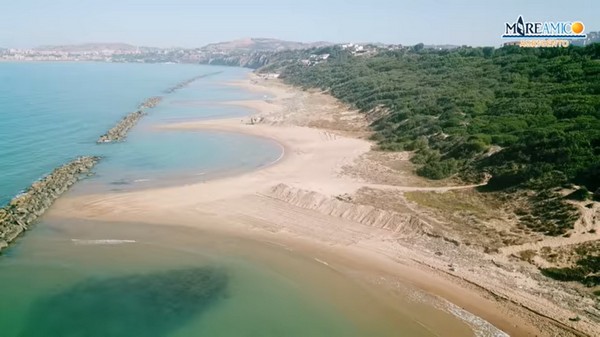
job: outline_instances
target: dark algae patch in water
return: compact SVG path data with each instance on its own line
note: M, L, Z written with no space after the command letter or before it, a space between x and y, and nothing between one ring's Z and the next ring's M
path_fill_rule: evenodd
M227 288L228 276L222 269L203 267L140 275L135 275L105 279L87 279L59 293L40 299L33 304L21 337L53 336L68 337L135 337L139 336L152 337L165 337L216 303L221 298Z

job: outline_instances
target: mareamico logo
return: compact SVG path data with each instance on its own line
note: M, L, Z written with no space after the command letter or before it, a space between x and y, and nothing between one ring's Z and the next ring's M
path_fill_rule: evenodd
M514 38L521 39L526 38L549 39L563 38L568 39L579 39L588 37L584 34L585 26L581 21L551 21L539 22L535 21L531 22L524 21L523 17L519 16L515 22L505 22L504 33L501 38Z

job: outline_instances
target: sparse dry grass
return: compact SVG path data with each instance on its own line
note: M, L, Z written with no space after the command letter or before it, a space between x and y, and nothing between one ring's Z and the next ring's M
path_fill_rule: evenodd
M539 256L556 267L572 267L580 258L587 256L600 256L600 240L596 240L577 244L567 245L559 247L549 248L551 247L542 247L539 251Z
M535 250L524 250L520 252L519 251L519 255L522 260L527 262L532 263L535 256L537 256L537 254Z
M417 191L413 192L405 192L404 195L406 199L419 205L445 212L474 216L483 220L491 219L495 216L493 209L502 206L499 202L480 193L472 189L467 190L449 191L441 193L439 192Z
M370 205L382 209L394 211L400 213L408 214L413 213L412 209L408 206L402 197L402 193L400 192L387 191L387 192L370 188L360 188L353 198L353 202L359 204Z
M492 196L481 193L473 189L455 190L445 192L421 191L414 191L408 192L361 189L355 197L355 202L393 210L400 212L409 212L417 214L419 218L432 226L432 231L448 238L455 239L466 245L476 247L485 251L492 252L504 246L520 244L537 240L536 234L516 228L516 220L503 210L502 202Z
M410 162L411 152L397 152L371 151L360 157L353 165L348 165L343 168L343 173L348 175L371 183L401 186L424 187L440 187L457 184L458 183L449 179L441 180L431 180L415 175L415 165Z

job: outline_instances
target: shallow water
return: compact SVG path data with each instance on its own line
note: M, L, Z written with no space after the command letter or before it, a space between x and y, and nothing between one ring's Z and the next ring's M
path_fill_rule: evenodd
M472 335L466 324L444 311L366 285L361 281L319 262L315 258L280 245L167 224L163 226L128 223L103 223L57 219L46 216L0 257L0 337L56 336L163 336L176 337L193 336L322 337L397 336L415 337ZM204 78L170 95L134 128L124 143L95 145L95 139L140 102L187 78L215 71L213 67L168 65L50 64L0 64L0 77L14 84L0 98L4 123L0 125L0 167L6 174L0 177L0 201L5 202L14 194L57 165L79 154L98 154L104 156L93 177L77 184L71 193L108 192L191 182L258 168L278 158L281 150L278 144L261 138L221 132L168 131L157 129L156 125L193 119L241 116L248 111L218 103L261 96L222 84L227 81L241 78L247 71L233 68L218 68L222 73Z
M192 133L157 131L155 125L191 119L240 116L247 113L244 109L214 104L218 102L258 97L227 85L223 82L242 77L248 71L243 69L194 65L78 63L0 63L0 173L0 205L4 204L20 191L56 167L81 155L99 155L105 157L97 170L99 176L112 176L104 179L129 183L165 179L167 169L179 180L216 172L250 170L270 162L279 156L281 148L273 142L241 135L227 135L215 133ZM95 145L96 139L147 98L156 95L164 96L164 101L156 108L148 110L149 114L130 132L127 143ZM182 81L201 74L211 74L172 94L164 94L164 90Z
M408 301L396 303L405 310L383 303L358 283L320 263L280 246L188 228L142 224L101 223L47 219L9 251L0 264L0 326L3 336L256 336L270 337L285 336L404 336L427 337L435 335L426 324L427 320L420 316L424 307ZM468 330L449 315L434 309L427 309L428 314L450 323L444 329L463 333Z
M219 269L205 267L170 270L162 272L103 278L97 277L83 280L59 293L43 296L32 304L21 336L109 336L113 335L164 336L175 330L210 307L227 287L228 276Z
M241 134L211 131L179 131L146 129L140 124L140 129L131 133L127 142L103 145L108 147L102 161L95 168L96 175L75 187L75 193L90 191L98 192L121 191L152 187L158 187L202 181L213 178L257 169L273 162L279 158L282 150L281 146L273 141Z

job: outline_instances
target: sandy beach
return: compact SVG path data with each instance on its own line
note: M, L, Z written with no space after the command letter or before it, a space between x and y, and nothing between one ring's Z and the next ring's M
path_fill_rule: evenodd
M442 191L468 189L474 186L447 185L442 186L429 183L411 175L392 177L382 166L363 160L369 156L384 156L374 152L367 121L363 116L324 94L297 90L274 80L264 80L254 76L231 84L266 94L262 100L224 102L253 110L250 117L169 124L161 127L178 130L213 130L242 133L271 139L282 145L282 155L277 161L259 170L235 176L166 188L111 194L68 195L58 200L48 213L50 217L185 226L277 244L311 257L335 270L355 277L365 284L390 294L389 300L393 301L395 289L408 285L419 289L441 301L447 301L489 322L511 336L592 336L600 333L599 325L585 317L576 322L568 319L578 316L570 305L578 300L577 294L566 292L554 282L536 279L514 267L501 255L493 255L474 250L437 235L433 223L414 210L402 212L404 205L391 205L377 202L376 196L382 193L401 193L409 191ZM365 195L372 196L371 202L363 202Z

